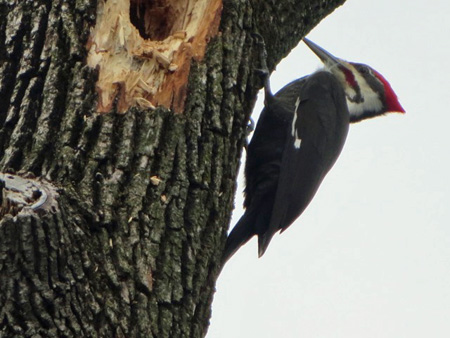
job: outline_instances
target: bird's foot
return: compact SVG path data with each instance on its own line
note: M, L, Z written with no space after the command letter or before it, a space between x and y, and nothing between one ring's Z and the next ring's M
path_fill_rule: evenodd
M255 123L253 119L251 118L250 117L249 122L247 126L246 132L246 136L250 136L248 135L253 132L255 128Z
M255 69L255 72L263 78L265 84L270 74L270 72L267 65L267 51L264 39L259 33L253 33L251 34L254 39L254 40L259 52L259 58L260 68Z
M265 102L272 97L270 86L270 72L267 65L267 51L264 39L259 33L252 33L252 37L254 38L255 43L259 50L259 57L260 67L254 70L256 74L260 76L262 80L264 85L265 97Z
M244 147L246 151L248 151L248 147L249 143L248 138L250 134L254 131L255 127L255 123L253 119L251 118L250 118L246 128L246 137Z

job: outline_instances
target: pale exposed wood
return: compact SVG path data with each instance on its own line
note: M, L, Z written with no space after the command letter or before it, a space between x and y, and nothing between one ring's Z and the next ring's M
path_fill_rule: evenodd
M222 4L221 0L191 0L187 1L165 0L156 2L134 1L131 9L138 11L133 15L142 25L141 31L130 21L130 0L118 0L116 1L100 1L98 7L98 17L96 25L92 32L88 45L89 50L88 65L99 70L99 76L97 84L98 100L98 112L110 112L117 97L118 101L117 111L124 112L131 106L150 108L161 105L179 112L183 111L191 59L202 60L208 40L218 32Z

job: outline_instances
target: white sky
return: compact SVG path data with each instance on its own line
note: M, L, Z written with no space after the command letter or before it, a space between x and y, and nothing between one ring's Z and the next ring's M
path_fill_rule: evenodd
M283 235L275 235L264 257L257 260L256 237L240 249L228 263L218 281L208 338L290 338L379 337L383 338L450 337L450 151L450 85L449 81L450 37L450 3L446 1L350 0L320 23L307 37L336 56L350 61L367 63L384 75L392 85L406 111L406 115L394 114L353 125L341 156L324 181L316 197L300 218ZM320 64L318 58L301 43L278 67L271 78L274 92L294 79L313 72ZM239 190L232 226L242 214L242 184ZM254 115L262 109L259 102Z

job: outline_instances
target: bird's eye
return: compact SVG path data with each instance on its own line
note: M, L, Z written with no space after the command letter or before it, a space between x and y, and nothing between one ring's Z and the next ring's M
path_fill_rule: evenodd
M370 73L369 69L367 68L369 67L363 66L359 69L359 70L361 74L366 74Z

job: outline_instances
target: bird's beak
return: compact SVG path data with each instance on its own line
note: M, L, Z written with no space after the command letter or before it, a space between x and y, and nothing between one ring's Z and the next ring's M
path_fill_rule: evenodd
M307 38L303 38L303 40L308 47L320 58L323 63L331 68L331 66L336 65L334 66L340 65L342 64L341 60L337 58L319 46L308 39Z

